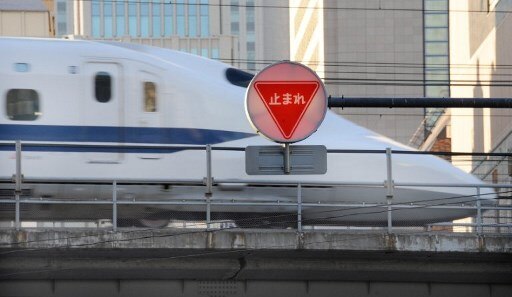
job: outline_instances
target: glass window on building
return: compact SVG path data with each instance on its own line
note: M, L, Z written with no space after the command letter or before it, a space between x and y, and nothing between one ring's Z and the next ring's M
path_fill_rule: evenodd
M101 36L101 27L100 29L101 21L101 12L100 5L99 1L94 1L93 0L91 10L92 8L92 32L91 32L93 37L98 38Z
M208 0L200 0L200 21L201 27L200 25L201 30L200 35L201 37L205 37L209 36L209 11Z
M128 5L128 11L129 17L128 15L129 21L129 35L133 37L134 37L138 36L137 27L137 3L133 2L133 0L131 0L129 4Z
M426 56L433 55L444 55L448 56L448 43L446 42L426 42L425 45L425 52Z
M425 83L424 92L426 97L449 97L450 93L449 86L450 82L449 77L449 26L448 21L449 17L448 8L448 0L424 0L424 54L425 76ZM425 128L427 137L434 125L445 110L441 108L428 108L426 111Z
M231 0L230 4L231 28L231 34L236 35L240 34L239 17L239 1L235 0Z
M57 27L57 35L60 36L67 34L67 23L65 22L58 22Z
M149 3L147 2L141 2L140 5L140 31L141 37L149 37L149 24L150 20L149 11Z
M67 2L61 0L56 3L57 17L57 21L56 36L60 36L68 34L67 27Z
M447 41L448 39L448 28L426 28L425 31L425 40L428 41Z
M156 84L153 82L143 82L144 92L144 111L147 112L156 112L157 110L157 99Z
M125 3L123 2L117 2L116 7L116 36L120 37L124 35L125 33Z
M12 89L7 92L6 99L6 111L7 115L10 120L19 121L34 121L39 117L40 113L40 108L39 97L38 93L34 90L30 89Z
M159 0L153 0L152 9L152 36L157 38L162 36L161 23L161 1Z
M197 31L197 4L196 6L197 2L196 0L189 0L188 9L188 27L189 33L188 31L188 36L193 37L198 36Z
M182 0L177 0L176 3L177 3L176 7L177 21L177 35L181 37L184 37L186 33L185 13L185 8L184 1Z
M246 31L247 41L246 45L247 49L247 55L248 59L247 68L250 71L256 71L255 58L255 9L253 0L247 0L246 5Z
M66 14L67 8L67 3L65 2L57 2L57 13L60 14Z
M168 37L173 35L174 34L173 29L173 6L172 2L166 3L168 2L164 3L164 27L165 33L164 31L164 36Z
M448 10L448 2L445 0L431 0L425 2L425 10L434 11L439 11L444 13L444 12Z
M210 56L209 55L208 51L209 52L207 48L202 48L201 51L201 56L206 57Z
M98 72L95 76L95 97L97 101L102 103L106 103L110 101L112 96L112 81L111 76L109 73L105 72Z
M104 30L104 37L109 38L113 37L113 12L112 5L113 7L113 2L109 1L105 1L104 3L103 1L103 10Z
M448 25L448 18L446 18L446 14L437 13L429 13L426 11L425 20L425 25L429 24L427 25L430 27L447 27Z
M219 49L217 48L212 48L211 51L211 58L214 59L218 59L220 58Z

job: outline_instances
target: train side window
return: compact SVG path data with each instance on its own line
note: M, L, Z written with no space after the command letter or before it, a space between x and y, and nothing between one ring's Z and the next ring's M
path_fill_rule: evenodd
M29 89L12 89L7 92L6 101L6 107L7 115L10 120L21 121L33 121L37 119L41 113L40 112L39 95L35 90Z
M156 84L153 82L143 82L144 90L144 111L147 112L156 112L157 110L157 103L156 88Z
M95 96L97 101L102 103L106 103L110 101L112 96L112 80L110 74L106 72L98 72L95 76Z

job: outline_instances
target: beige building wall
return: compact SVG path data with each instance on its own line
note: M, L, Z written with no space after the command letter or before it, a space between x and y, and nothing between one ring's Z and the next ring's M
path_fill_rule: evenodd
M512 70L508 65L512 65L512 42L509 35L512 30L512 16L507 13L496 13L495 10L512 10L512 1L494 1L489 8L486 1L467 1L451 1L450 9L462 12L452 13L450 20L450 39L451 79L454 83L451 88L452 97L476 97L511 98L512 88L509 83L500 81L510 81ZM451 118L452 146L452 151L477 152L512 152L512 111L508 109L453 109ZM502 182L511 182L507 166L491 165L487 161L480 166L480 162L458 162L460 167L467 171L471 171L490 181L497 179ZM488 8L490 13L480 13L464 12L481 10L485 12ZM460 86L466 82L469 86Z
M512 11L512 1L505 0L497 1L485 1L461 0L459 1L450 1L450 10L458 12L450 15L450 40L451 78L452 82L451 91L452 97L510 98L512 94L512 87L510 83L501 81L509 81L512 76L512 42L510 38L512 30L512 16L508 13L496 13L496 11ZM452 143L452 151L471 152L512 153L512 109L452 109L450 119ZM483 160L481 158L470 160L466 157L453 157L452 161L454 165L474 174L485 181L492 183L512 183L512 157L490 157ZM484 223L510 224L512 220L512 211L484 211ZM501 197L512 197L508 190L496 188ZM512 205L512 200L504 199L497 202L502 205ZM501 232L500 228L495 228L494 232ZM477 14L473 11L484 11Z
M290 0L291 12L291 59L302 62L319 71L324 80L328 93L334 96L363 97L424 97L423 78L423 0L389 0L385 1L363 0L320 0L310 1ZM424 117L423 109L350 109L336 110L348 119L356 123L401 142L407 144L417 130ZM316 60L325 67L321 68L313 62ZM302 7L297 10L292 7ZM408 7L412 10L402 10Z
M34 1L18 2L11 0L7 1L3 0L0 3L0 36L14 36L37 37L49 37L53 36L53 27L50 13L41 1Z

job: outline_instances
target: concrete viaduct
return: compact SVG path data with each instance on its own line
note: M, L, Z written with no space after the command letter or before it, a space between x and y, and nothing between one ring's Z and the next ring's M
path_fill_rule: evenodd
M0 296L95 296L195 296L218 297L253 296L461 296L512 297L512 238L511 234L495 235L478 235L466 233L412 232L387 234L380 231L326 231L266 230L260 229L207 231L191 229L125 230L115 232L104 230L0 230Z

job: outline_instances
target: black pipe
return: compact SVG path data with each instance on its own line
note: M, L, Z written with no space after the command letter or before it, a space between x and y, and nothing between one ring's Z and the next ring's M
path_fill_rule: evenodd
M328 108L347 108L357 107L362 108L371 107L378 108L512 108L512 98L393 98L371 97L333 97L329 96L328 101Z

